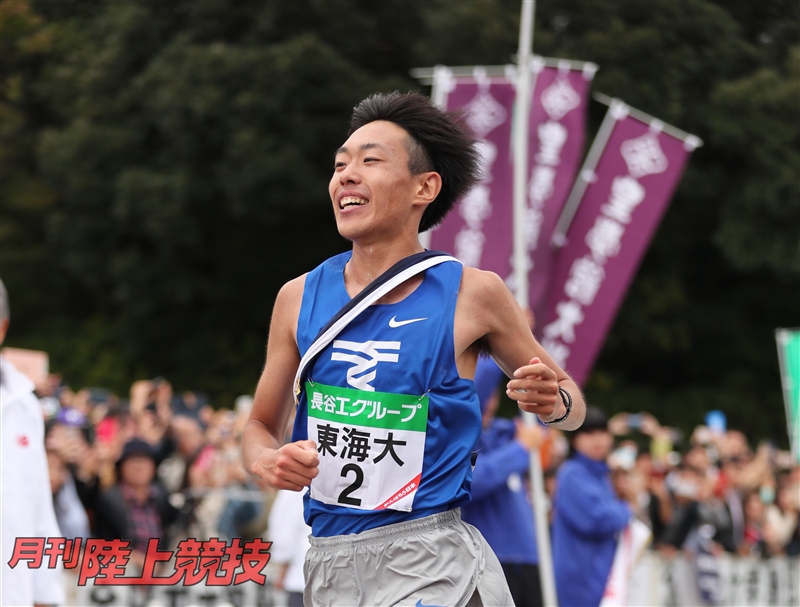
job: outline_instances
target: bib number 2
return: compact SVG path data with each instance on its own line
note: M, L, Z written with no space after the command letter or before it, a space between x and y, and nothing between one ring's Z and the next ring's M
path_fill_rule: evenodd
M361 499L350 497L351 494L362 486L364 478L364 474L361 468L357 465L353 463L349 463L342 468L341 473L341 477L347 477L352 470L355 474L355 480L339 494L337 502L341 504L357 507L361 505Z
M357 390L308 382L306 386L308 420L307 425L308 437L316 442L319 456L319 474L311 481L310 498L325 503L351 509L368 510L392 509L411 512L422 471L427 425L429 397Z

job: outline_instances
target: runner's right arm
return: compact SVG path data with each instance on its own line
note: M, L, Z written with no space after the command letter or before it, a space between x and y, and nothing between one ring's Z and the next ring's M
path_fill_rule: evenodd
M294 377L300 362L300 357L296 340L296 329L303 292L305 275L284 284L277 297L273 312L268 343L266 364L256 390L253 407L243 434L242 445L243 462L247 471L262 478L273 487L298 491L309 485L318 472L319 460L314 442L309 440L283 444L284 437L294 404L292 392Z

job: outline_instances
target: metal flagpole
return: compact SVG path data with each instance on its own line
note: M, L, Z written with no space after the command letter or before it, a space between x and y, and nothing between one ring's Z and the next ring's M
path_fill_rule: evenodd
M525 224L527 171L528 167L528 138L531 95L531 55L534 5L534 0L523 0L520 30L515 111L513 122L512 142L514 163L513 180L513 270L517 300L524 309L528 307L527 253Z
M528 257L525 228L526 224L529 131L529 122L531 99L531 64L535 0L523 0L522 5L519 43L516 99L512 138L514 162L513 195L513 254L514 266L513 270L517 302L525 309L529 307L528 275ZM539 449L532 449L530 453L530 472L532 499L543 601L545 606L554 607L558 605L555 586L541 458ZM523 417L527 425L538 424L535 414L523 412Z
M531 55L531 61L534 57L546 67L565 67L571 70L583 70L593 74L599 69L598 65L591 62L545 57ZM437 70L443 66L437 66L433 68L412 68L409 73L412 77L419 80L421 84L430 85L435 83ZM507 65L487 66L480 66L488 78L506 78L509 74L509 68L516 72L516 67L512 64ZM453 77L461 77L474 75L475 66L447 66L446 70ZM431 98L436 102L437 97L432 93Z
M552 244L562 248L567 242L566 235L581 202L588 185L596 179L595 169L604 151L616 123L629 115L642 122L653 125L658 123L658 130L668 134L684 142L685 149L691 151L703 145L703 141L699 138L667 124L643 112L629 106L619 99L609 97L600 93L593 93L593 98L609 107L567 200L554 230L552 238Z
M628 106L618 100L614 100L604 118L566 202L553 233L552 242L555 246L562 247L566 244L566 235L569 227L581 202L588 185L595 180L595 169L617 122L628 115Z
M660 125L659 130L675 138L684 142L688 151L691 151L703 145L702 140L696 136L685 132L671 125L666 124L652 116L634 108L626 105L626 114L646 124L652 124L656 122ZM594 92L591 96L599 102L608 106L613 106L615 103L622 104L621 100L613 98L598 92Z

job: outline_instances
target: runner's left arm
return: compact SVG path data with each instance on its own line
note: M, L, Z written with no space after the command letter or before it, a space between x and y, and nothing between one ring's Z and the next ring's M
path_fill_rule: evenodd
M500 277L493 273L465 268L465 277L470 276L467 281L475 320L481 325L481 331L491 353L498 364L511 379L507 385L507 394L513 400L517 401L521 409L537 414L545 422L560 418L566 413L566 407L559 393L559 387L567 391L572 398L572 409L568 419L553 426L572 431L581 425L585 416L585 404L580 388L534 338L524 312Z

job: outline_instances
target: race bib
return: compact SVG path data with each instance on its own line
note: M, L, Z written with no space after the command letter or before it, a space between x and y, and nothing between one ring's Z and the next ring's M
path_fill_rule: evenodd
M311 481L310 497L324 503L366 510L392 509L410 511L421 478L427 423L429 399L427 395L421 397L328 386L308 381L305 385L308 402L308 437L316 442L320 461L318 476Z

